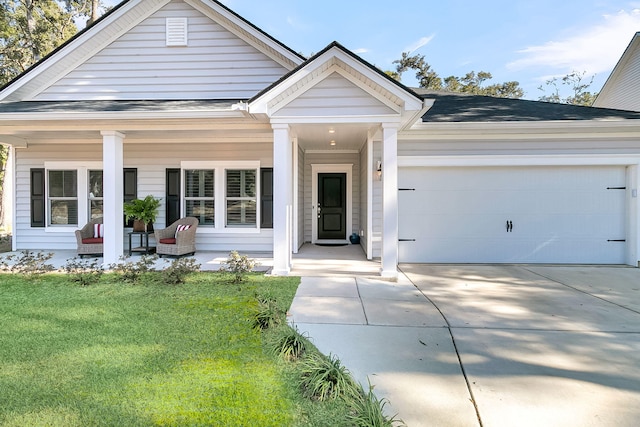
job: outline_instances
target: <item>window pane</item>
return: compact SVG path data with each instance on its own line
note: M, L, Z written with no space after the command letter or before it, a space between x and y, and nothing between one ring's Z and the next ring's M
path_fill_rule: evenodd
M227 197L256 197L256 170L227 170Z
M214 170L187 170L185 173L185 197L205 197L214 198Z
M103 201L101 200L91 200L90 203L90 220L98 219L103 217Z
M76 200L51 200L51 225L77 225L78 221L78 208Z
M192 216L198 218L200 225L214 225L214 200L186 200L185 203L185 210L186 216Z
M49 197L77 197L77 171L73 170L68 170L64 171L49 171Z
M227 200L227 225L232 226L256 226L256 200Z
M99 171L89 171L89 198L99 198L103 197L103 171Z

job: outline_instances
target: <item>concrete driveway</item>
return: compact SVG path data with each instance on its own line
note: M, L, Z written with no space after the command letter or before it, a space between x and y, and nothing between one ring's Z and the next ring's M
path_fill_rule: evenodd
M378 395L389 399L391 412L396 413L410 426L636 426L640 421L640 269L617 267L555 266L401 265L403 274L397 283L361 278L339 280L304 278L291 309L293 321L311 336L321 351L335 353L362 383L371 380Z

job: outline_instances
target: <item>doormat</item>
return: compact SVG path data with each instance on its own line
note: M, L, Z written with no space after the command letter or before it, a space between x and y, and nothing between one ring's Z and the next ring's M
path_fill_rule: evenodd
M349 244L345 243L317 243L314 245L318 246L329 247L335 247L346 246Z

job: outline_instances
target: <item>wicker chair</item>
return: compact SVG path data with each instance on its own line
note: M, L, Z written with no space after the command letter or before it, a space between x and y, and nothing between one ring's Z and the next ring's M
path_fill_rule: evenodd
M94 225L103 223L103 218L98 218L93 220L92 220L79 230L75 231L77 242L77 253L82 259L85 255L90 256L103 256L103 238L94 238Z
M193 255L196 251L195 240L198 223L198 219L194 217L185 217L176 221L165 229L155 230L154 234L156 242L156 253L161 257L164 255L172 256ZM188 229L176 232L178 225L189 225Z

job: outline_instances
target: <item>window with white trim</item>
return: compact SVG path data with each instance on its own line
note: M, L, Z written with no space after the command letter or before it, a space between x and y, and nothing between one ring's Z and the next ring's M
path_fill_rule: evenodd
M257 181L257 170L253 169L243 170L238 170L226 169L226 227L256 227L257 221L257 193L256 189Z
M230 232L251 233L259 230L261 214L258 208L258 201L260 197L260 161L181 161L182 194L179 196L181 201L181 216L192 216L199 219L199 228L204 232L222 232L226 229Z
M78 177L77 170L48 170L48 209L49 215L48 220L48 224L53 226L60 225L78 225Z
M198 218L200 226L215 226L215 169L200 169L198 170L185 170L184 173L185 190L184 205L185 216L189 216Z

